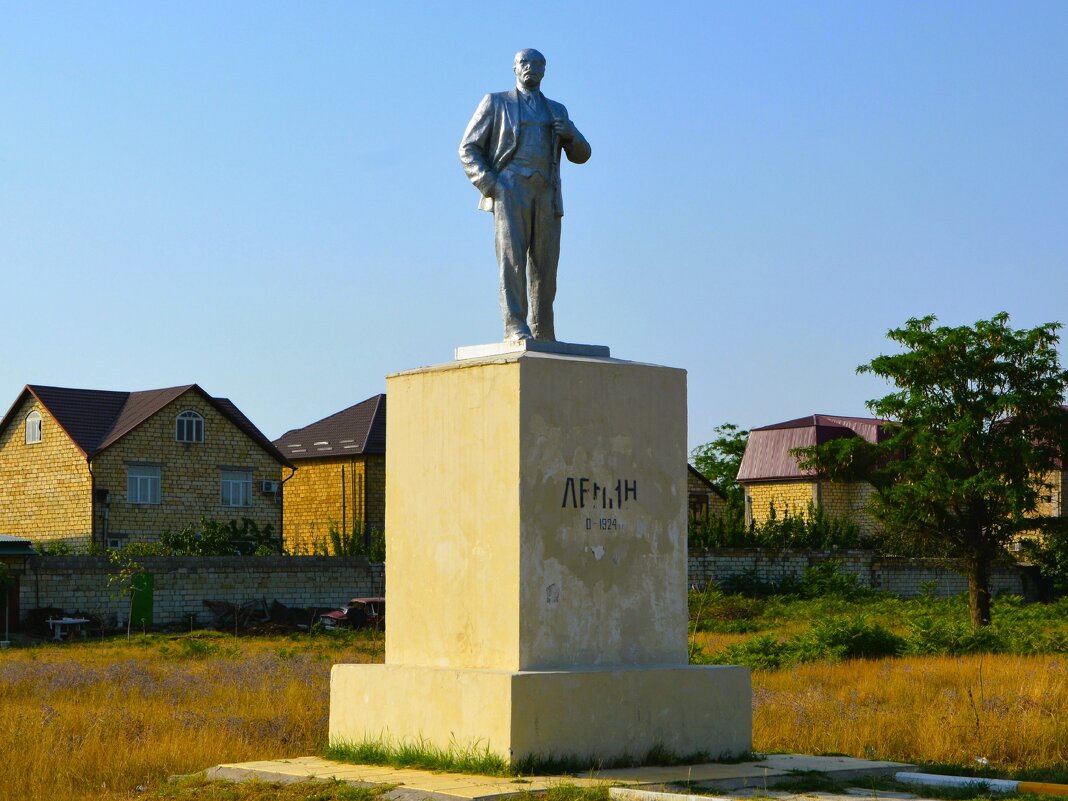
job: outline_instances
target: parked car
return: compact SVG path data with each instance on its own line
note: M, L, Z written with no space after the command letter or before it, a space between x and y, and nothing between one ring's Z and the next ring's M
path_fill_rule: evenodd
M348 604L340 609L320 616L321 623L327 628L372 628L380 631L384 628L385 618L385 597L374 597L352 598Z

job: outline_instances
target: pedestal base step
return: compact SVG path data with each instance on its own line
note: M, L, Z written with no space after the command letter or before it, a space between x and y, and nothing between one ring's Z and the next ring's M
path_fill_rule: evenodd
M332 669L329 736L332 744L370 742L423 742L441 748L485 748L513 762L529 759L595 758L608 763L626 757L637 759L658 748L681 757L727 758L750 752L752 740L751 683L749 668L729 666L693 666L513 672L390 665L340 665Z

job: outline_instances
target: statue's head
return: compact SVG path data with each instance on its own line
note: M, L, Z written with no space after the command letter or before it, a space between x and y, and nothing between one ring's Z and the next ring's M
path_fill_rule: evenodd
M546 61L545 57L536 49L526 48L517 52L514 61L514 71L520 84L526 89L538 89L544 76Z

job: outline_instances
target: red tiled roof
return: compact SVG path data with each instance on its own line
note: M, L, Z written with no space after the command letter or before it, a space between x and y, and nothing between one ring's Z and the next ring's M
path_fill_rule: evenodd
M883 438L882 432L888 421L878 419L816 414L751 430L738 474L738 482L785 480L815 476L815 471L803 471L799 468L797 460L791 453L793 449L817 445L836 438L860 436L873 444Z
M379 394L302 428L290 430L274 441L274 445L291 460L371 454L384 455L386 448L386 394Z
M167 405L187 392L194 391L281 463L289 466L293 466L230 400L213 398L196 383L163 389L129 392L52 387L28 384L0 423L0 430L5 429L27 394L34 396L49 412L59 425L88 459L114 444Z

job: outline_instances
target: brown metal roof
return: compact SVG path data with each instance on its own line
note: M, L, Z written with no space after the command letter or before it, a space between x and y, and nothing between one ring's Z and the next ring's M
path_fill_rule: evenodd
M801 471L796 458L790 453L793 449L817 445L836 438L860 436L870 442L877 442L884 438L883 430L889 421L879 419L816 414L751 430L738 474L738 482L787 480L814 476L815 471Z
M229 398L212 398L208 400L214 402L217 408L226 416L269 453L276 456L282 464L292 467L290 460L260 431Z
M126 392L126 401L106 437L96 449L101 450L113 444L168 404L194 388L199 389L194 384L155 390Z
M384 455L386 450L386 394L379 394L302 428L290 430L274 441L274 445L291 460L371 454Z
M167 405L187 392L195 392L281 463L289 466L293 466L230 400L211 398L197 383L163 389L129 392L52 387L28 384L0 423L0 430L5 429L27 395L32 395L43 405L88 460L116 442Z

